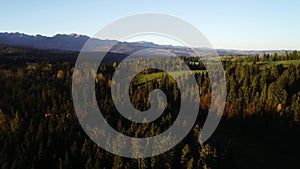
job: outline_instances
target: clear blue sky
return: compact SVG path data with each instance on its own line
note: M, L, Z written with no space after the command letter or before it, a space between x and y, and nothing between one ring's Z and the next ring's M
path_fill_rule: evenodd
M194 1L164 0L117 0L107 0L103 1L99 0L88 1L64 0L52 0L47 1L40 0L22 1L12 0L6 1L2 0L0 8L0 32L21 32L29 34L40 34L50 36L59 33L74 33L85 34L91 36L103 27L113 21L129 15L148 12L153 12L173 15L185 20L198 28L209 40L215 48L252 49L300 49L300 0L203 0Z

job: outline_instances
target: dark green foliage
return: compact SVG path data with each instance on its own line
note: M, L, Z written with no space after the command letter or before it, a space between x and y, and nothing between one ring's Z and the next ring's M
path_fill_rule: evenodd
M149 80L143 83L137 83L138 79L132 82L129 90L131 94L130 98L134 106L140 110L146 110L149 106L148 94L154 89L160 89L167 92L168 105L166 110L160 118L149 124L136 124L122 118L115 109L110 96L106 91L110 91L110 80L116 65L102 65L99 69L96 81L96 94L99 105L107 121L118 131L134 137L148 137L161 133L170 127L177 116L179 106L178 101L182 98L194 100L193 93L200 92L201 98L199 116L194 127L184 140L174 148L161 155L143 159L129 159L113 155L100 148L87 137L79 124L74 111L71 94L71 78L74 65L70 62L48 64L44 62L36 64L6 66L0 64L0 146L0 157L1 169L10 168L44 168L162 168L238 168L242 165L239 163L244 156L239 156L235 154L241 143L233 141L248 138L244 135L249 135L262 144L271 146L275 152L287 151L282 154L295 155L300 149L297 145L300 139L295 135L299 134L300 102L300 66L292 65L279 65L262 66L261 61L277 61L299 59L300 55L296 52L281 54L266 54L262 56L236 57L223 58L222 62L226 70L227 88L228 96L222 121L218 129L211 139L205 144L200 144L197 139L209 108L210 100L210 90L209 75L205 72L199 72L192 76L183 76L182 79L186 81L195 77L199 86L199 91L190 91L188 96L182 95L171 77L163 73L159 79ZM190 58L180 57L194 70L205 70L203 63L196 58ZM145 75L160 72L160 70L150 69L140 73ZM131 143L138 153L139 147L138 143ZM186 88L191 89L190 85L186 84ZM244 161L245 166L251 162ZM124 96L120 93L120 100ZM281 134L285 137L277 138ZM254 160L253 165L258 163ZM124 90L121 86L120 91Z

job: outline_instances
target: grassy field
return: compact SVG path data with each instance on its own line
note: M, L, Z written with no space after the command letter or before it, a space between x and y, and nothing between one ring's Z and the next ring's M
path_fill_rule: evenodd
M284 67L285 66L293 64L296 65L300 65L300 60L286 60L282 61L269 61L257 62L256 64L260 66L262 68L271 66L276 65L280 65L281 63ZM150 81L152 80L161 78L163 76L164 72L157 72L159 73L145 74L140 74L135 77L136 81L137 79L137 84L141 84L146 82L147 80ZM188 73L188 71L177 71L171 73L171 76L175 77L175 78ZM200 73L207 72L204 70L194 70L191 72L196 73ZM252 62L248 62L249 65L250 64L252 64ZM245 62L242 64L247 64Z
M137 75L135 79L136 79L138 84L143 83L144 83L148 80L149 81L156 79L157 79L163 76L164 72L160 72L156 73L148 74L145 75L141 74ZM178 71L170 73L171 76L175 78L176 78L185 74L188 74L188 71ZM204 70L194 70L192 71L195 75L195 73L202 73L207 71Z

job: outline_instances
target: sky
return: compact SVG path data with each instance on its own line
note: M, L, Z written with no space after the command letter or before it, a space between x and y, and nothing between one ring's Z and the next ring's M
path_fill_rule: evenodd
M195 1L163 0L153 0L149 1L143 0L108 0L104 1L100 0L83 1L77 0L30 0L25 1L9 0L1 0L0 13L0 32L19 32L34 35L39 34L48 36L52 36L59 33L64 34L74 33L92 36L102 28L112 22L127 16L143 13L160 13L175 16L184 20L193 25L205 35L214 48L231 49L249 49L253 50L270 49L300 49L300 0L199 0ZM157 38L141 38L137 40L153 41L160 44L168 43L169 41Z

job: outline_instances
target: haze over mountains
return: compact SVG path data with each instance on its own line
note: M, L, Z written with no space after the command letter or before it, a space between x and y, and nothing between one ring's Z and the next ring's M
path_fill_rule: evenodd
M17 47L25 47L39 49L47 49L51 50L53 49L57 50L72 51L80 51L87 40L91 39L93 46L91 46L91 50L95 50L100 51L104 50L109 45L117 43L117 41L113 40L92 39L88 36L75 34L58 34L52 37L50 37L39 35L34 36L16 32L17 33L9 33L5 32L0 34L0 45L7 45ZM144 49L151 48L158 49L167 50L179 56L191 56L195 55L191 49L186 47L181 47L169 45L160 45L150 42L143 41L141 42L120 42L109 52L119 53L123 53L127 54ZM236 50L218 49L216 50L219 55L250 55L266 53L282 53L287 50L267 50L263 51L251 50ZM194 48L198 56L205 55L214 55L214 50L207 48Z

